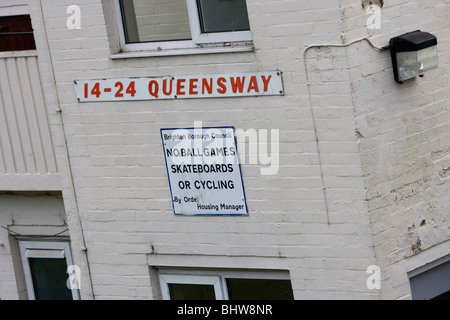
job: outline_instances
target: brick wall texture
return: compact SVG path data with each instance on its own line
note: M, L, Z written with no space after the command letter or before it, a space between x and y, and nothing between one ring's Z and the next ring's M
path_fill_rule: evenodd
M450 119L449 75L450 71L450 0L413 1L387 0L381 11L381 29L371 30L366 27L368 16L358 1L266 0L246 0L255 50L251 52L117 59L110 59L119 49L115 15L111 0L77 0L81 13L81 29L69 30L66 25L68 7L74 0L30 0L30 10L33 20L49 120L55 146L75 262L85 266L83 245L85 241L95 299L153 299L158 297L158 290L149 270L149 257L155 254L173 256L182 265L189 265L189 256L204 256L211 260L228 257L231 265L236 257L258 257L258 261L282 259L289 270L295 299L410 299L407 260L437 246L448 246L449 235ZM250 215L245 217L190 217L174 215L161 143L160 128L192 127L195 121L202 121L204 126L234 126L238 129L279 130L280 168L275 176L262 176L259 165L244 163L241 168ZM75 97L74 80L268 71L281 70L285 96L215 99L81 103ZM386 46L390 38L417 29L433 33L438 39L439 67L401 85L394 82L389 51L378 51L365 38L378 47ZM372 265L381 267L381 290L367 288L367 268ZM93 298L85 275L81 293L83 298ZM0 290L0 296L13 289L9 286ZM64 126L64 133L58 120L60 115Z

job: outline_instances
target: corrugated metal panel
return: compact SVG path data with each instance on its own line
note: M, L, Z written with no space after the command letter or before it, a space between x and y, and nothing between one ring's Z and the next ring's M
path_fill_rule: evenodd
M22 56L12 55L8 57L0 57L0 181L3 175L42 175L43 180L48 175L57 174L57 168L43 94L37 62L37 57L32 54ZM17 186L11 186L11 189L17 189ZM11 184L11 176L7 179ZM0 189L3 189L0 182Z

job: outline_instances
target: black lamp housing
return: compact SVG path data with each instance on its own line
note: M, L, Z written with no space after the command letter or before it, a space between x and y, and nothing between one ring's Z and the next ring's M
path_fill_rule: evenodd
M390 39L389 46L391 54L395 80L399 83L418 76L422 76L425 71L438 67L437 41L436 37L429 33L418 30Z

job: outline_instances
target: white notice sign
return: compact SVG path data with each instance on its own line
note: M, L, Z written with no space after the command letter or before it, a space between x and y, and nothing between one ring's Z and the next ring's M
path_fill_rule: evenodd
M174 211L175 215L247 215L248 212L235 139L234 127L214 127L208 128L161 129L161 134Z

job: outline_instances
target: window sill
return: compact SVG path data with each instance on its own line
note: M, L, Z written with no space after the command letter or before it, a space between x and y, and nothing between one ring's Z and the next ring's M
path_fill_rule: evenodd
M111 55L110 58L114 60L117 59L138 58L153 57L172 56L191 55L206 54L225 53L248 52L254 52L254 45L244 45L242 46L227 46L215 47L191 48L179 49L157 50L135 51L129 51L121 52Z
M19 50L17 51L1 51L0 54L0 58L8 58L27 57L37 57L38 55L37 50Z

